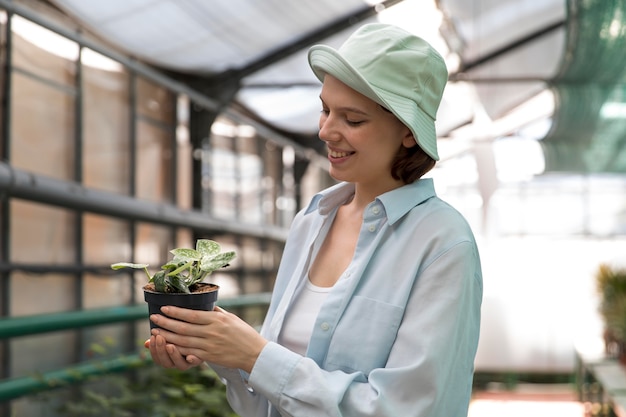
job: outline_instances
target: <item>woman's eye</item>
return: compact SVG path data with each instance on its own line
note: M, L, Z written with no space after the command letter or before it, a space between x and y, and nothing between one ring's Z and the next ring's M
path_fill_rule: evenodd
M353 127L358 126L364 123L364 121L362 120L354 120L350 119L345 116L343 116L346 124ZM322 108L320 112L321 115L325 117L329 117L330 115L330 110L328 109Z

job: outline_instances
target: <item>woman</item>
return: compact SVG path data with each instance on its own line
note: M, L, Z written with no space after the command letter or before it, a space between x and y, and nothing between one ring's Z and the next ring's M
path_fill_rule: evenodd
M469 226L459 213L436 196L432 180L421 178L438 160L434 120L448 76L443 59L428 43L394 26L376 23L362 26L337 50L319 44L309 51L309 64L323 84L320 96L322 107L319 136L327 145L330 173L340 183L316 195L308 206L295 217L285 248L268 313L260 334L236 316L220 308L208 313L167 307L162 312L186 323L155 315L150 319L159 325L146 344L157 364L185 369L207 361L226 382L230 404L242 416L383 416L456 417L467 416L479 330L482 278L477 247Z

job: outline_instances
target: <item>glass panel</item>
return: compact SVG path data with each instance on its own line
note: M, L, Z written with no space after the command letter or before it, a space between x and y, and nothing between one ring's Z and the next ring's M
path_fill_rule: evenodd
M132 261L131 256L130 235L130 224L126 221L97 215L85 214L84 219L84 263L90 265L102 265L106 266L116 262ZM83 280L83 300L84 308L97 308L101 307L125 305L131 301L131 291L132 285L126 274L104 275L86 274Z
M150 337L149 328L149 324L146 322L142 330L138 335L138 340L129 340L131 330L133 326L131 323L119 323L108 325L89 327L82 330L82 341L83 351L80 352L81 356L87 360L97 360L101 358L109 357L109 358L137 350L140 346L143 350L143 342ZM146 313L146 321L148 316Z
M135 262L149 264L150 273L156 272L160 267L164 263L171 258L170 250L173 249L172 243L174 239L173 233L171 229L161 226L146 223L142 223L137 226L137 238ZM134 274L135 286L135 300L143 300L143 294L142 287L148 282L145 273L139 271Z
M11 215L10 220L11 235L10 239L12 262L31 264L72 264L75 260L75 244L74 237L75 213L62 209L13 199L10 204Z
M136 86L138 118L136 122L137 130L137 170L136 174L137 198L161 202L175 202L172 192L176 174L173 170L175 165L173 150L175 145L176 107L177 97L164 87L158 86L138 76Z
M225 219L234 220L238 218L237 197L237 156L234 149L233 138L215 134L211 135L210 166L210 182L213 200L212 201L211 214L218 218Z
M75 84L76 66L75 62L78 57L78 44L27 20L13 16L12 21L13 38L12 61L13 67L19 71L26 71L35 77L58 84L62 87L73 88Z
M598 236L611 237L621 235L626 235L626 177L622 176L596 176L593 181L588 181L588 190L585 194L585 212L588 219L588 224L589 232L594 236Z
M28 337L11 339L10 344L12 351L16 353L11 356L11 375L14 377L25 377L62 368L68 366L74 362L75 349L74 349L76 337L75 332L71 331L58 332ZM42 346L48 347L42 350Z
M4 202L0 202L0 233L3 237L7 237L7 231L4 230L2 226L4 224L1 219L5 219L5 217L9 214L4 210L5 206ZM5 240L2 238L0 238L0 262L4 262L8 260L4 258L5 251L4 242ZM2 298L0 295L0 310L1 312L3 307L2 302ZM2 288L2 284L0 282L0 288Z
M64 92L48 86L21 74L14 74L11 95L12 108L11 127L11 162L17 168L40 174L62 179L73 179L74 143L74 98Z
M193 173L193 148L190 140L189 121L190 103L187 96L179 95L177 103L177 124L176 131L177 163L176 183L177 191L177 206L183 209L192 209L193 189L192 183Z
M75 277L71 275L61 274L31 274L19 272L14 272L11 276L11 286L10 290L11 308L11 316L20 316L68 311L72 310L76 304L75 299Z
M121 306L129 304L131 300L131 286L127 275L119 274L107 277L89 274L86 274L83 279L83 305L85 309L100 308L115 306ZM143 274L144 279L145 281L145 274Z
M130 261L131 251L130 242L130 226L128 221L87 213L83 217L84 236L84 262L87 264L107 264L124 261Z
M83 181L86 186L125 194L129 193L130 164L129 153L130 148L129 137L130 130L129 119L128 74L124 72L107 71L95 68L83 66L83 139L84 147L83 162L84 176Z
M7 52L6 48L7 42L5 34L6 32L6 22L7 16L5 11L0 11L0 68L6 68ZM4 79L5 71L0 71L0 97L5 97L4 84ZM0 144L0 160L6 160L7 158L5 146L8 144L3 141ZM0 115L0 132L3 132L4 126L4 117ZM0 112L3 114L6 103L2 100L0 104Z
M15 167L61 179L73 179L74 146L74 99L72 90L63 88L74 84L75 74L75 63L44 50L24 40L19 36L14 36L13 64L15 68L35 74L38 78L13 70L11 92L11 161Z
M141 120L137 122L138 126L137 169L136 175L137 181L137 189L136 194L138 198L152 201L163 202L173 202L172 187L174 174L173 169L172 136L171 131L167 131Z
M263 167L261 158L257 151L259 151L258 140L256 137L240 137L236 139L238 154L238 185L240 206L239 208L241 221L247 223L260 223L262 219L262 199L263 195L262 184Z
M262 181L262 185L264 196L263 201L264 223L278 225L278 212L276 207L276 203L282 191L282 172L283 168L282 163L282 148L279 147L267 141L263 147L262 154L264 169L264 176Z
M164 87L155 84L143 78L137 77L137 111L140 116L172 126L175 119L176 103L176 99L173 93Z

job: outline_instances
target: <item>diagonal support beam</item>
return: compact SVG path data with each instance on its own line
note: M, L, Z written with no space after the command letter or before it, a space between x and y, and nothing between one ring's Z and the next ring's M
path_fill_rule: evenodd
M385 0L373 6L366 6L347 16L343 16L321 27L317 30L298 39L290 44L263 57L247 66L236 71L243 77L252 74L288 57L301 50L311 45L319 42L370 17L374 16L383 10L402 2L404 0Z

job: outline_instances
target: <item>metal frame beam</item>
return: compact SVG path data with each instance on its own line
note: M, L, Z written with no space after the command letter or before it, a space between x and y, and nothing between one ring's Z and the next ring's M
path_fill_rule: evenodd
M459 68L455 73L450 75L450 79L455 81L458 80L474 82L475 81L480 81L480 77L476 80L466 73L466 72L483 65L491 61L507 54L518 48L538 39L559 29L564 27L566 24L566 20L559 20L508 44L496 50L478 58L472 61L462 62ZM520 76L519 81L533 81L532 78L525 79ZM487 82L494 82L494 78L490 78Z
M284 47L268 54L247 66L236 71L242 78L265 68L270 65L282 60L307 47L323 40L364 20L377 14L383 10L402 2L404 0L385 0L373 6L368 6L361 8L355 12L337 19L327 24L322 26L313 32L305 35Z
M287 236L288 229L271 225L244 224L240 222L213 218L209 218L206 214L199 211L192 211L182 210L171 204L149 202L118 194L101 190L89 189L78 183L51 178L17 169L4 162L0 162L0 191L7 196L78 210L86 211L128 220L143 221L171 226L187 228L198 231L223 232L269 239L284 242Z

